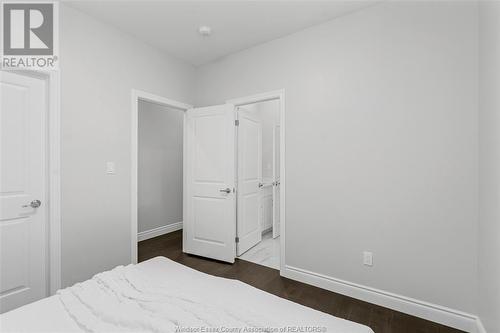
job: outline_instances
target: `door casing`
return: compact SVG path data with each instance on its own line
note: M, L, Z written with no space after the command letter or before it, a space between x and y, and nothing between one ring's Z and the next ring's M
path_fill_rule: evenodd
M137 217L138 207L138 199L137 195L138 185L137 181L138 175L138 101L142 100L175 108L185 111L194 107L193 106L136 89L132 89L131 98L131 161L131 249L131 263L138 263L137 246L137 239L138 221ZM283 275L285 268L286 249L285 242L285 198L286 175L285 170L285 151L285 89L280 89L259 94L236 98L226 101L227 104L232 104L236 107L265 101L276 100L280 101L280 178L281 182L280 195L280 275ZM184 142L186 139L186 123L184 117ZM183 158L186 159L186 146L184 145L183 153ZM186 180L184 171L183 179L184 189L186 186ZM183 215L186 215L186 206L184 202ZM185 237L185 232L182 236Z
M139 100L145 101L180 110L184 112L183 142L187 141L186 140L186 116L185 111L194 107L191 105L173 100L140 90L132 89L131 96L131 183L131 263L136 264L138 261L138 139L139 113L138 106ZM183 164L185 165L186 151L186 145L183 143ZM183 171L183 187L186 188L186 173ZM184 201L183 204L183 216L186 216L186 206Z

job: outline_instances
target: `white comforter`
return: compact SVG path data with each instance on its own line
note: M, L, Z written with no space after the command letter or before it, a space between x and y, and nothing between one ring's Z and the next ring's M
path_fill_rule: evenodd
M40 331L135 332L287 332L295 331L316 332L360 333L372 332L369 328L313 310L266 293L238 281L215 277L195 271L162 257L158 257L138 265L120 266L110 271L98 274L91 279L62 290L55 296L49 298L50 302L43 300L0 316L0 330L5 331ZM36 303L49 304L52 309L49 314L43 305L37 309ZM37 312L45 315L45 318L37 318Z

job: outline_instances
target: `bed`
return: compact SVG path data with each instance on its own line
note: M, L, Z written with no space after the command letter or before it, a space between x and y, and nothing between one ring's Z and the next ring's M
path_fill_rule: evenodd
M163 257L157 257L136 265L120 266L110 271L98 274L91 279L68 288L60 290L57 294L6 313L0 316L0 331L5 332L162 332L311 332L366 333L373 332L370 328L317 311L267 293L239 281L212 276L192 269Z

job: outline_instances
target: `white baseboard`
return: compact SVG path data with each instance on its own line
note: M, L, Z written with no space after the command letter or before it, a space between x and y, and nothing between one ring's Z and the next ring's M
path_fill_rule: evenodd
M263 235L267 233L268 232L272 231L272 225L266 228L267 229L262 230L261 234Z
M476 333L487 333L486 329L485 328L482 323L482 322L479 317L476 320Z
M460 311L411 298L381 290L338 279L291 266L285 265L284 271L280 271L282 276L355 298L418 317L472 333L486 333L483 327L483 331L478 330L479 324L482 327L481 323L477 316Z
M173 232L179 230L183 228L183 222L176 222L178 223L174 223L163 226L148 230L144 231L138 233L138 241L142 241L145 240L162 235Z

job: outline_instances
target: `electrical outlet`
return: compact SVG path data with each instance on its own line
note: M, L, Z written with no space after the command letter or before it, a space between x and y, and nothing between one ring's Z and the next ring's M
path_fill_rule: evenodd
M363 264L367 266L373 266L373 253L371 252L364 251L363 254Z

